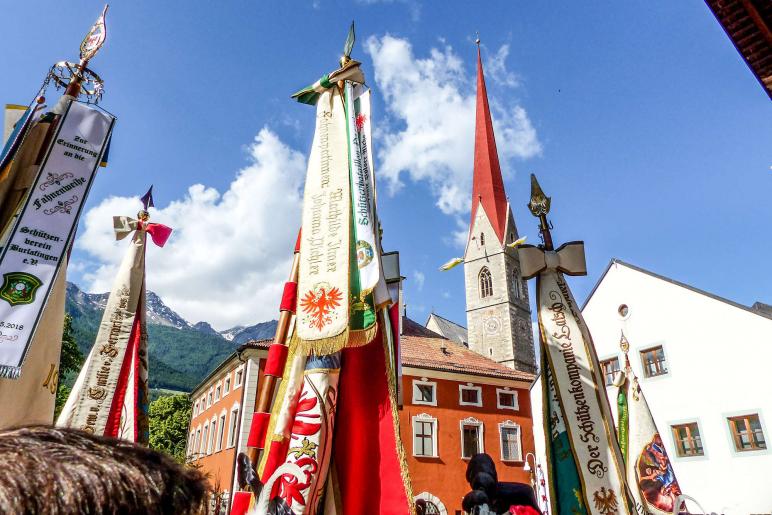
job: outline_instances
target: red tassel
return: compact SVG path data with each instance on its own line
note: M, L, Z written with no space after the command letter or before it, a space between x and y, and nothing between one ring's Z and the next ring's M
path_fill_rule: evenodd
M269 347L269 351L264 374L276 377L282 377L285 367L288 350L287 346L279 344L273 344Z
M247 443L247 446L256 448L263 449L265 444L265 438L270 417L270 413L260 412L255 412L253 415L252 422Z

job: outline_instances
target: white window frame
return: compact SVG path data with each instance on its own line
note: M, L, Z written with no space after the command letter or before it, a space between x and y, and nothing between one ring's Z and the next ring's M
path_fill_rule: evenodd
M214 392L215 391L214 401L215 403L219 401L221 399L222 395L222 383L220 380L215 386Z
M521 426L515 422L510 420L507 420L498 424L499 432L500 456L502 462L513 463L523 461L522 434ZM517 459L505 459L503 449L503 428L513 429L517 429L517 436L518 454Z
M230 372L229 372L227 376L224 378L223 397L227 395L230 392L231 388L231 384L232 380Z
M511 387L505 387L503 388L496 388L496 400L498 409L504 409L516 411L519 411L519 398L518 391L510 388ZM513 406L505 406L500 403L500 393L512 394L514 398L514 402Z
M230 410L230 420L228 428L228 437L227 444L226 448L232 448L236 446L237 435L239 430L238 425L238 418L240 411L240 406L237 402Z
M198 415L199 414L200 406L200 402L198 401L196 401L195 406L193 411L193 415L194 417Z
M464 426L478 426L478 451L474 454L484 453L484 423L474 417L468 417L461 420L459 424L460 432L460 454L462 459L467 460L471 459L471 456L467 457L464 456Z
M236 389L241 387L244 382L244 364L242 364L235 369L234 378L234 384L232 389L235 391ZM239 374L241 374L241 378L237 381Z
M215 448L216 452L222 451L223 447L223 438L226 432L225 428L227 421L227 413L224 408L220 413L218 420L218 433Z
M206 451L206 455L211 455L213 451L214 447L214 443L216 435L217 429L217 418L215 415L211 420L209 425L210 433L207 444Z
M199 455L205 455L206 447L207 443L209 439L208 437L209 433L209 421L206 421L203 426L201 439L198 451Z
M191 455L195 456L199 454L200 446L200 442L202 430L201 424L200 423L197 427L195 440L191 454Z
M194 454L195 444L195 437L196 431L194 427L189 434L189 439L186 452L186 456L189 457Z
M210 386L209 390L206 396L207 400L207 408L211 407L214 403L214 387Z
M459 406L472 406L481 407L483 406L482 393L482 386L476 386L472 383L468 383L464 384L459 384ZM478 402L465 402L463 399L463 392L466 390L473 390L477 392L477 396Z
M418 379L413 379L412 385L412 403L415 405L420 405L437 406L437 382L430 381L425 377ZM425 401L421 400L418 396L418 386L431 386L433 392L432 401Z
M432 503L436 506L439 511L439 515L447 515L447 510L445 506L439 498L430 493L425 491L419 494L414 497L415 500L424 500Z
M411 420L412 438L412 452L414 457L425 458L438 458L438 419L426 413L421 413L421 414L413 416ZM431 422L433 427L432 434L432 455L420 455L416 454L415 442L416 428L416 422Z

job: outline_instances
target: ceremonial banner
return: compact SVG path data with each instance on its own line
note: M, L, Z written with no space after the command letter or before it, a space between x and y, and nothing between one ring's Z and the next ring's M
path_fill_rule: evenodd
M114 217L114 225L117 239L123 239L133 231L134 235L116 276L94 344L57 421L57 426L74 427L94 434L147 443L147 412L147 343L144 308L145 296L145 254L146 234L150 233L155 243L162 247L171 232L170 228L157 224L150 224L125 217Z
M350 298L349 294L351 223L351 196L346 139L346 118L341 96L335 88L322 93L317 104L316 129L309 161L304 194L302 236L301 240L296 337L317 354L330 354L345 346L348 340Z
M6 104L4 114L3 138L0 142L4 147L9 143L9 136L15 132L21 132L30 111L28 110L27 106L12 104ZM5 148L0 155L5 156ZM18 124L19 120L22 120L22 124Z
M581 494L586 513L602 515L630 513L621 457L616 440L613 435L613 422L592 340L563 274L582 275L586 273L582 242L571 242L554 251L528 245L518 248L524 278L537 277L537 303L542 347L553 383L555 396L568 437L568 441L582 488ZM544 388L550 387L545 381Z
M648 405L637 379L632 370L625 350L626 365L615 381L619 389L618 397L619 419L618 436L625 460L627 481L635 504L636 512L641 514L666 515L678 512L678 497L682 494L672 466ZM623 338L623 346L628 343Z
M71 102L52 138L53 143L42 163L40 171L21 211L0 254L0 271L3 281L0 291L0 377L17 378L61 262L66 252L92 181L114 123L114 117L86 105Z

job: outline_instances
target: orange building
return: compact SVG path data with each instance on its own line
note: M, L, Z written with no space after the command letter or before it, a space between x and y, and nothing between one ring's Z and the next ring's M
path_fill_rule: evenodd
M529 475L524 469L526 455L534 451L529 389L535 375L516 371L487 358L408 319L403 317L401 344L402 370L402 406L400 412L400 430L416 499L427 500L427 513L461 515L461 499L471 489L464 476L470 456L483 451L493 457L500 481L530 482Z

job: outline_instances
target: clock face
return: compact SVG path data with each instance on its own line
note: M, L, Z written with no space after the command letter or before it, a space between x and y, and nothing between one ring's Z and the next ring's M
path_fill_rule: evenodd
M490 317L484 320L484 329L487 334L498 334L500 330L501 325L498 317Z

